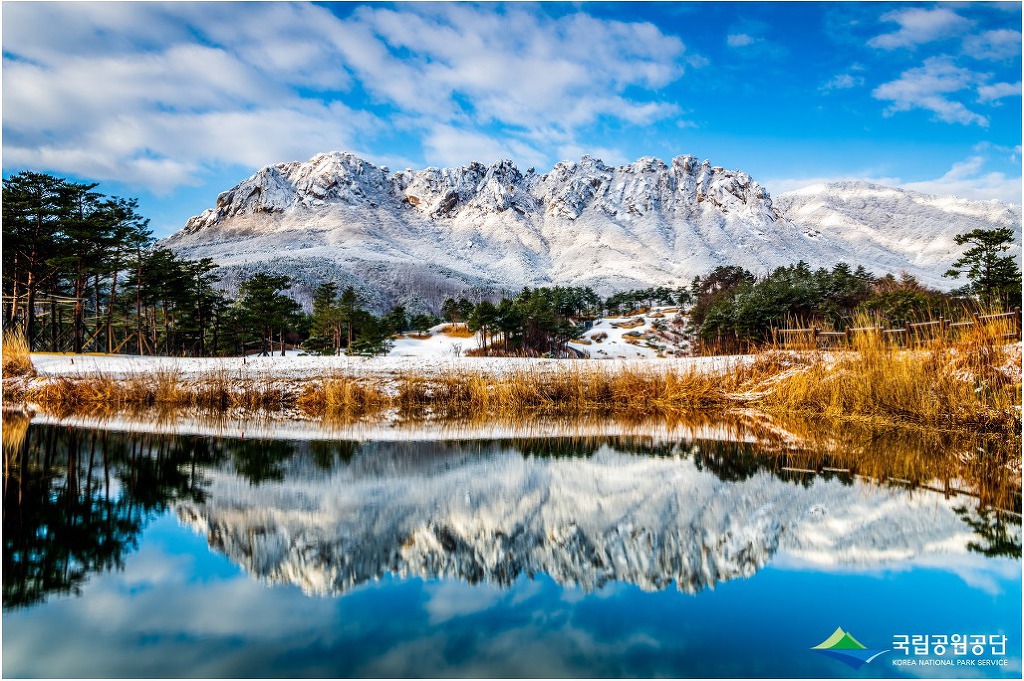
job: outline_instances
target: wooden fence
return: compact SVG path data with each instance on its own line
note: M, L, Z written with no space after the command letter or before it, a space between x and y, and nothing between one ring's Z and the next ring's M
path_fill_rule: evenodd
M788 347L796 346L801 347L815 346L823 348L850 344L857 334L879 333L889 341L902 346L911 346L947 338L954 334L974 328L1002 319L1012 322L1012 331L1008 331L1000 337L1007 339L1021 339L1021 308L1016 308L1010 312L985 315L973 315L968 321L952 322L942 317L934 321L909 323L902 327L884 328L879 326L857 327L848 328L844 331L824 331L819 327L773 330L773 339L777 345Z

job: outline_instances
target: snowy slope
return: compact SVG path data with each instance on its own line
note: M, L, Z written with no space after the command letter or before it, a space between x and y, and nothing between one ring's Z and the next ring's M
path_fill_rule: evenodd
M603 447L590 457L530 458L497 445L461 449L457 444L383 443L366 447L357 457L327 473L294 458L284 480L255 486L227 471L212 472L205 503L180 503L177 516L206 536L211 545L261 580L300 585L306 593L336 594L386 574L509 584L519 576L546 573L559 583L593 590L613 581L625 581L649 590L676 585L681 591L697 592L723 581L752 575L778 555L829 569L871 569L948 554L964 554L973 535L952 508L966 502L936 494L820 480L806 486L781 480L764 471L736 482L724 482L686 457L641 457Z
M949 196L933 196L914 191L863 182L847 181L815 185L779 195L774 203L788 218L820 233L822 239L842 239L854 255L854 261L861 263L895 262L899 258L905 258L907 271L925 270L931 274L941 274L964 250L953 241L953 236L978 228L991 229L1005 227L1014 229L1020 240L1021 222L1021 207L994 201L972 201ZM930 275L925 280L938 286L943 283Z
M689 345L683 334L685 319L678 308L661 306L631 315L606 317L595 320L591 329L581 334L581 339L567 344L583 356L598 359L642 359L671 356L687 356ZM404 334L392 340L393 345L387 356L442 360L466 355L470 351L482 348L483 342L478 333L468 337L447 334L448 324L439 324L429 330L429 337L416 334Z
M683 284L721 264L739 264L757 273L802 259L814 265L830 265L843 260L866 265L879 272L905 269L931 284L950 284L939 277L952 259L951 238L969 218L973 227L1020 222L1020 208L1003 205L929 198L903 190L836 185L805 194L793 192L777 205L747 173L715 167L692 156L678 156L668 164L649 156L615 169L587 155L577 162L561 162L546 174L519 170L511 161L392 173L347 153L331 152L303 161L268 166L218 197L216 206L193 218L163 244L190 258L211 257L221 265L227 282L263 268L293 275L298 283L293 290L303 299L322 280L356 286L377 307L418 294L431 301L475 287L479 291L517 290L525 285L590 285L603 294L624 288Z
M570 342L569 346L597 359L643 359L688 354L689 344L684 335L685 317L678 308L662 306L624 316L611 316L597 319L590 330L584 333L580 341Z

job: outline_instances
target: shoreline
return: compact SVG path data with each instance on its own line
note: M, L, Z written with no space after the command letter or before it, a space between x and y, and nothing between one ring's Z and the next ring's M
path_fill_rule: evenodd
M273 416L299 420L329 416L354 419L392 415L402 418L526 417L537 414L567 417L668 417L698 411L727 412L752 408L769 415L817 416L895 426L912 426L968 432L1008 432L1020 429L1021 343L987 346L980 362L973 360L980 346L953 346L914 351L871 346L843 352L770 350L758 354L654 359L563 359L487 357L326 357L318 356L191 358L115 355L30 354L34 375L3 378L4 405L57 415L117 414L152 408Z

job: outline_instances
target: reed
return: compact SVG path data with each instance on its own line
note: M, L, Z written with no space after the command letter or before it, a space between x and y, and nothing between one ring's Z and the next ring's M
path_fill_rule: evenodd
M924 327L917 347L907 349L898 346L879 332L854 333L848 350L832 353L817 351L801 369L763 380L758 405L774 412L813 413L835 418L871 418L892 422L944 427L1011 429L1020 425L1020 361L1005 344L1009 320L999 319L953 334L941 327ZM871 319L858 319L858 326L871 326Z
M30 386L5 385L5 401L31 403L55 414L105 414L149 408L170 409L193 408L215 411L224 411L237 408L251 410L279 410L288 405L284 390L269 376L236 382L227 371L219 370L205 374L192 381L185 380L181 372L173 368L162 367L150 372L135 372L122 377L113 376L102 373L80 378L58 377Z
M336 417L361 416L388 408L391 404L391 398L383 392L351 376L336 373L306 386L297 397L296 406L303 411L311 415Z
M271 374L242 378L221 369L187 380L178 369L165 368L118 377L98 375L76 378L5 382L5 399L28 401L54 413L94 413L150 407L266 411L295 407L312 416L333 415L364 416L392 410L404 418L524 417L535 413L579 418L597 416L663 416L705 410L720 412L732 408L755 408L768 413L822 416L833 419L970 431L1006 432L1020 429L1021 362L1020 344L1006 345L1007 338L1019 333L1013 319L997 318L970 326L950 328L939 324L922 326L918 344L908 349L878 331L857 332L840 349L820 350L762 349L753 359L716 369L683 367L653 361L622 365L587 362L516 368L496 372L451 370L430 375L410 372L394 377L358 377L337 373L301 385L276 379ZM854 321L858 327L873 328L876 320L864 317Z
M18 330L10 329L3 332L2 341L2 377L34 376L35 372L30 355L30 350L26 337Z
M667 414L679 411L725 406L730 400L721 387L722 377L704 374L698 371L679 372L662 368L634 366L615 371L599 367L575 367L551 372L539 372L517 369L498 375L476 372L444 374L430 378L415 374L405 374L399 378L395 395L387 400L387 405L396 408L401 415L418 417L428 413L441 417L452 418L485 414L498 417L518 414L535 413L572 415Z

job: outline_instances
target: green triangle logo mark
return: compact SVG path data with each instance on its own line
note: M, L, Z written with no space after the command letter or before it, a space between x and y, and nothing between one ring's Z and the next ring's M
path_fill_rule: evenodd
M837 627L834 633L823 642L812 648L814 650L865 650L866 648L850 634L844 631L841 627Z

